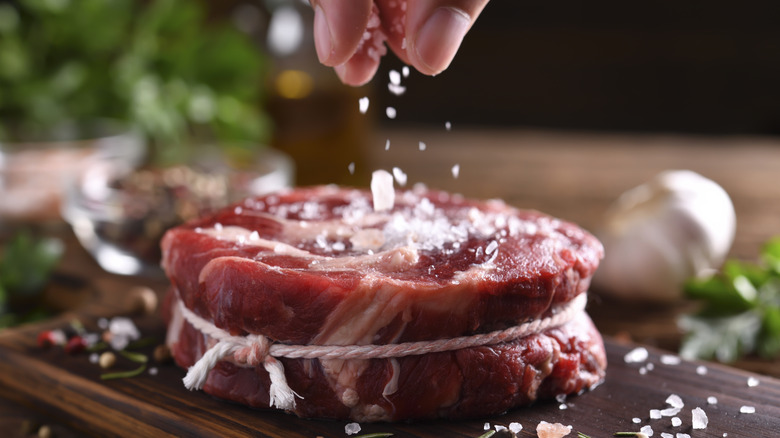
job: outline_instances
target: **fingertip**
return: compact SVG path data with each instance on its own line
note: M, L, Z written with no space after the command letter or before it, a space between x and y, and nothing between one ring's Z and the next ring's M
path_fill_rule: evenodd
M370 81L375 75L379 65L379 60L366 56L358 54L353 57L345 63L335 66L334 70L339 78L345 85L358 86L364 85Z
M314 36L318 59L325 65L334 66L342 64L352 57L357 49L369 20L372 4L372 0L351 0L347 2L340 0L312 0L312 5L314 9Z

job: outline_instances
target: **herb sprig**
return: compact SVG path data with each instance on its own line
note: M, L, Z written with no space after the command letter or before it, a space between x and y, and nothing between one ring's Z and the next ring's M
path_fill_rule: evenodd
M735 260L727 261L720 272L705 278L692 279L684 286L687 297L703 301L704 305L697 314L683 316L678 323L686 334L679 354L686 359L716 359L722 362L732 362L745 355L757 354L763 357L772 358L780 355L780 236L768 241L762 248L759 262L754 263Z

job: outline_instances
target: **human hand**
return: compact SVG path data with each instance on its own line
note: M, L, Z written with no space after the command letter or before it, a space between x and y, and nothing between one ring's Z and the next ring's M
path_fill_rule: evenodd
M435 75L446 69L454 57L464 37L489 0L310 0L315 12L314 25L315 44L320 62L334 68L341 81L350 85L363 85L375 75L381 56L385 53L384 41L401 60L426 75Z

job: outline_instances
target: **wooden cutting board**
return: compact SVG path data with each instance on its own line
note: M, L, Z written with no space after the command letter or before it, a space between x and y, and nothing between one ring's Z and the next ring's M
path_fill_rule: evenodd
M99 367L89 361L88 354L70 355L59 348L43 349L36 346L36 336L42 330L66 327L71 318L77 317L90 329L96 329L96 318L83 314L68 314L48 322L0 333L0 386L5 397L40 411L51 418L83 433L96 436L289 437L346 437L344 421L303 420L280 412L256 410L217 400L204 393L187 391L180 382L185 372L174 365L150 364L158 370L156 376L148 373L129 379L101 381ZM650 425L658 438L661 433L687 433L694 437L780 437L780 380L751 374L720 365L686 362L676 365L664 365L660 359L661 351L651 350L648 362L628 365L623 356L636 345L621 345L612 339L606 339L609 367L607 380L596 389L560 403L555 401L540 402L529 408L515 410L500 416L466 421L432 421L392 424L362 424L361 434L385 432L397 437L478 437L484 433L485 424L506 426L517 421L524 427L519 437L532 437L540 420L573 426L572 438L580 431L591 437L608 437L619 431L639 431L641 426ZM670 416L650 420L650 410L668 408L665 401L670 394L678 394L686 405L678 415L683 425L673 428ZM157 317L142 317L135 320L144 335L163 339L164 327ZM692 408L701 407L708 415L709 423L705 430L692 430ZM120 361L115 369L130 369L137 365ZM739 413L742 406L754 406L754 414ZM749 377L757 378L758 386L748 386ZM696 373L699 365L706 365L706 374ZM707 403L710 396L717 398L717 404ZM142 351L151 354L151 346Z

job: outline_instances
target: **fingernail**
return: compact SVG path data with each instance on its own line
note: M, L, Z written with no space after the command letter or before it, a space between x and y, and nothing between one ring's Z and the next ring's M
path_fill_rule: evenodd
M438 7L421 27L417 34L414 45L418 60L426 66L432 73L438 73L448 68L470 26L470 18L462 11L449 7Z
M326 63L332 52L332 44L330 31L326 17L323 11L319 5L315 6L314 28L315 46L318 58L321 63Z
M346 81L347 70L347 66L346 63L345 63L334 67L334 70L341 81L344 82Z

